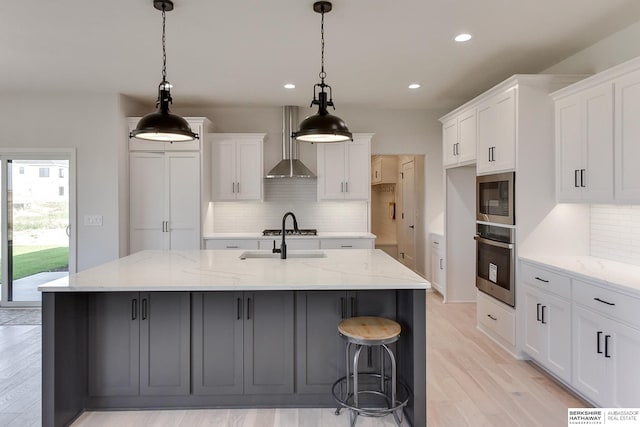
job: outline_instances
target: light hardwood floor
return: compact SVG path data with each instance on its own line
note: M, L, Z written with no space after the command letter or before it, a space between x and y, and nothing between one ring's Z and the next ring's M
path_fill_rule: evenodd
M434 292L429 292L427 298L427 410L429 427L526 426L550 427L567 425L567 407L585 407L585 403L573 396L528 362L515 360L475 328L475 304L442 304L440 296ZM186 427L198 426L235 427L316 427L349 426L347 412L336 418L332 409L253 409L249 410L187 410L86 412L74 423L73 427L141 426ZM40 426L40 326L0 326L0 426ZM360 418L356 426L395 426L390 416L383 419Z

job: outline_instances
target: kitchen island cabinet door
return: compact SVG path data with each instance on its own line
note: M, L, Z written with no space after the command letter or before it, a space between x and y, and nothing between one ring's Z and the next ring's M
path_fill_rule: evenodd
M244 394L289 394L294 392L294 296L293 291L272 291L268 292L244 292Z
M190 294L186 292L145 292L140 294L140 395L189 395L190 389Z
M239 395L243 393L243 297L241 292L197 292L192 294L192 315L193 359L192 375L193 393L197 395L215 395L234 394Z
M298 393L330 394L331 386L339 377L344 376L344 360L345 340L339 336L337 328L339 323L346 315L346 291L297 291L296 296L296 386Z
M90 294L88 298L88 383L90 396L137 396L139 392L139 292L110 292Z

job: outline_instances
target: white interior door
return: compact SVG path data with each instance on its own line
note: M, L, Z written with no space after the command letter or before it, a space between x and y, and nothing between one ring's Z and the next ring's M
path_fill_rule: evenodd
M415 198L415 176L414 161L410 161L402 164L401 172L402 184L402 202L401 225L401 252L403 255L400 260L408 267L415 270L415 225L416 221Z

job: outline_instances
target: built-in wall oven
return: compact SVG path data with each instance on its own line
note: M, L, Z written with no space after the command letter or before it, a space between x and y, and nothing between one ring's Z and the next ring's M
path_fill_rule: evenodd
M475 237L477 249L476 270L476 287L481 291L515 308L515 275L514 254L515 228L489 224L477 223L477 233Z
M510 225L515 225L515 172L504 173L478 176L476 179L476 202L477 206L476 213L476 220L486 222Z

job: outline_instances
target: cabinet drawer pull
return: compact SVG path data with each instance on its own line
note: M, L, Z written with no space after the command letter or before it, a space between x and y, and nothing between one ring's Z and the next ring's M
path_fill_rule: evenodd
M607 305L611 306L615 306L615 303L612 303L601 299L597 297L595 297L594 300Z
M237 320L240 320L242 317L242 312L241 314L242 308L242 302L241 298L238 297L237 300Z
M341 245L341 248L353 248L353 245Z
M609 338L611 338L611 335L605 335L605 346L604 355L606 358L610 358L611 356L609 353Z
M545 320L545 310L546 306L543 305L541 308L541 322L542 324L546 324L547 322Z
M229 249L236 249L240 247L236 245L235 245L227 245L226 248Z
M549 283L549 280L546 280L537 276L536 275L535 279L544 283Z
M536 304L537 308L537 314L536 312L537 316L535 317L537 317L537 321L541 321L540 316L540 312L541 304L539 303Z
M137 306L137 300L135 297L132 301L132 317L131 315L132 320L136 320L137 318L138 307Z
M488 317L493 320L494 320L494 321L498 319L490 314L487 314L487 318Z
M597 334L597 352L598 354L602 354L601 347L600 349L601 344L600 343L601 339L600 339L603 332L602 331L598 331Z
M582 187L586 187L585 182L585 169L581 169L580 172L580 186Z

